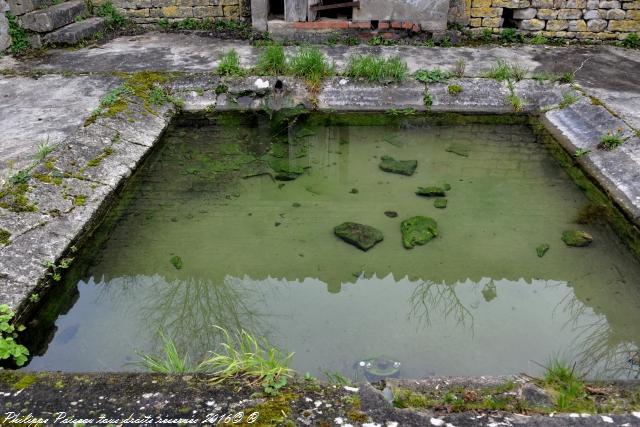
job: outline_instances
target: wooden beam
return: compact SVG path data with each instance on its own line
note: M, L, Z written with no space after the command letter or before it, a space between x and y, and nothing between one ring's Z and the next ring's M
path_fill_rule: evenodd
M334 4L326 5L315 5L310 7L310 10L315 12L323 10L327 10L334 9L350 7L360 7L360 2L359 0L357 1L353 1Z

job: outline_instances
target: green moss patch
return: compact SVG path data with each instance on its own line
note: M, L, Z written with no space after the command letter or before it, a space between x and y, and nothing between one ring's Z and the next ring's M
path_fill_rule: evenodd
M9 245L11 241L10 239L12 234L8 231L4 229L0 228L0 245L5 246Z

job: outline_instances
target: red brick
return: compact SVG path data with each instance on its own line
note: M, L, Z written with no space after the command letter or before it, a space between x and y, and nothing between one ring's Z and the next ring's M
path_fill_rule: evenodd
M356 29L370 29L371 27L371 22L369 21L360 21L358 22L352 22L349 24L349 28Z
M380 32L379 35L388 40L397 40L401 38L399 34L392 32Z
M336 20L334 21L324 21L302 22L294 22L293 27L297 29L317 30L330 29L349 29L349 21L343 20Z
M407 30L411 30L413 26L413 22L409 21L404 21L402 24L402 28Z
M411 31L417 33L421 31L421 28L419 24L414 24L411 29Z
M403 25L403 22L401 21L391 21L391 28L396 29L401 29Z
M391 28L389 22L385 21L380 21L378 27L379 29L384 30Z

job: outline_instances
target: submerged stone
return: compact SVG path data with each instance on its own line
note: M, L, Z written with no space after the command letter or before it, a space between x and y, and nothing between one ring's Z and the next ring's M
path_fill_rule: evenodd
M415 193L418 195L428 197L444 197L446 194L444 189L440 187L434 186L429 186L427 187L419 187L418 189Z
M442 188L446 191L450 191L451 189L451 185L447 183L445 183Z
M358 194L359 192L359 190L355 188L353 188L350 190L350 194Z
M365 251L369 250L379 242L383 240L383 236L382 232L373 227L353 222L346 222L334 228L334 233L343 240Z
M386 172L394 173L409 176L413 175L417 167L417 160L396 160L389 156L382 156L379 166L380 169Z
M434 200L434 207L435 207L439 209L443 209L447 207L448 201L446 198L438 198Z
M545 243L537 247L536 250L538 257L543 257L550 248L550 245Z
M403 244L405 248L410 249L417 245L424 245L438 235L437 224L435 220L429 217L421 216L416 216L403 221L401 224L401 229Z
M583 247L587 246L592 243L593 237L589 233L579 230L568 230L563 232L562 237L563 242L568 246L575 247Z
M445 151L464 157L468 157L470 152L469 148L465 146L454 144L445 149Z
M398 215L399 214L395 211L385 211L384 213L387 217L392 218L396 218Z

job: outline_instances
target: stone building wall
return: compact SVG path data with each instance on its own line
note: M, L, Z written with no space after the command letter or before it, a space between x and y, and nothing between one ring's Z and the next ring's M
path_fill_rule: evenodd
M509 23L516 28L529 33L540 34L546 37L610 40L625 38L630 32L640 32L640 0L471 0L472 4L469 10L469 26L477 31L482 31L486 28L496 31Z
M9 24L8 20L5 15L5 12L9 11L9 6L5 0L0 0L0 53L9 48L11 41L9 34Z
M241 19L245 13L245 0L112 0L113 4L130 19L138 23L154 23L165 17L170 21L188 18L203 19L207 18L212 20L221 19L234 20Z

